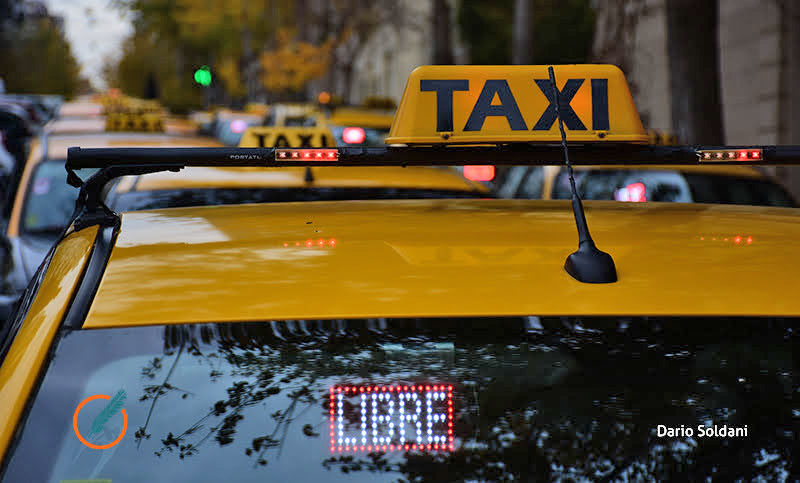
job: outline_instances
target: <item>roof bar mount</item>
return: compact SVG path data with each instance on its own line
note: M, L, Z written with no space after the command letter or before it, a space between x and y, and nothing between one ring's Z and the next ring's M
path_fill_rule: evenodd
M179 171L184 166L176 165L166 165L158 166L148 165L142 166L128 165L116 166L112 165L100 169L84 181L79 177L71 167L67 166L67 182L72 186L80 189L72 220L72 224L75 231L79 231L87 227L95 225L104 226L118 226L120 222L119 215L109 208L103 200L104 188L111 181L121 176L136 175L165 171Z
M560 130L564 159L568 172L572 196L572 207L579 237L579 243L578 250L567 257L564 267L567 273L580 282L589 283L613 283L618 280L615 265L611 256L597 248L590 234L581 200L577 192L571 162L570 164L567 142L561 114L561 107L553 68L551 65L548 69L552 92L552 96L556 105L557 120Z

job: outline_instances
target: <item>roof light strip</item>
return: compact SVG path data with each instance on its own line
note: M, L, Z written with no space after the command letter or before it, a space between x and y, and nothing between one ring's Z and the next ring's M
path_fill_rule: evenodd
M763 153L761 148L742 148L738 149L702 149L698 150L698 154L700 162L715 163L747 161L763 161Z
M275 149L275 160L281 162L304 161L335 162L339 160L339 153L337 149Z

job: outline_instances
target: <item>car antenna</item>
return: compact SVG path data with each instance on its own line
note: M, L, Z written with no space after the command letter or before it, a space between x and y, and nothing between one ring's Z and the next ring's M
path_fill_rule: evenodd
M552 98L556 107L556 115L560 131L565 163L567 167L572 196L572 206L579 237L579 246L577 251L569 255L565 263L564 268L572 277L581 282L588 283L612 283L617 281L617 275L614 261L609 254L598 249L590 235L581 199L578 194L575 183L572 166L569 160L568 147L566 140L566 134L563 126L561 106L553 67L549 65L548 70L552 92Z

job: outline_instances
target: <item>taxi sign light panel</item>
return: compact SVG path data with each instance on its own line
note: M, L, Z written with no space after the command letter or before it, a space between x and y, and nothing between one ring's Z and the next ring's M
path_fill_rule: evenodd
M454 417L453 386L442 384L419 384L415 385L350 385L334 386L330 388L329 412L330 416L330 439L332 452L450 451L454 450L453 421Z
M390 144L429 144L531 142L560 142L554 97L546 66L422 66L412 72L386 142ZM559 102L568 140L574 142L620 142L647 143L649 139L643 128L623 74L617 67L609 65L555 65Z
M333 136L328 127L320 126L309 127L303 126L255 126L246 128L239 142L238 147L265 147L288 148L323 148L337 146Z

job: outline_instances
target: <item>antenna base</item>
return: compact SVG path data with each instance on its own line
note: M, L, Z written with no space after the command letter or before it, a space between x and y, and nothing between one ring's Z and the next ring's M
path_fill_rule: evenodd
M618 280L615 265L612 258L609 254L598 249L591 240L587 240L580 243L577 251L569 255L565 263L564 267L568 274L577 280L584 283L613 283Z

